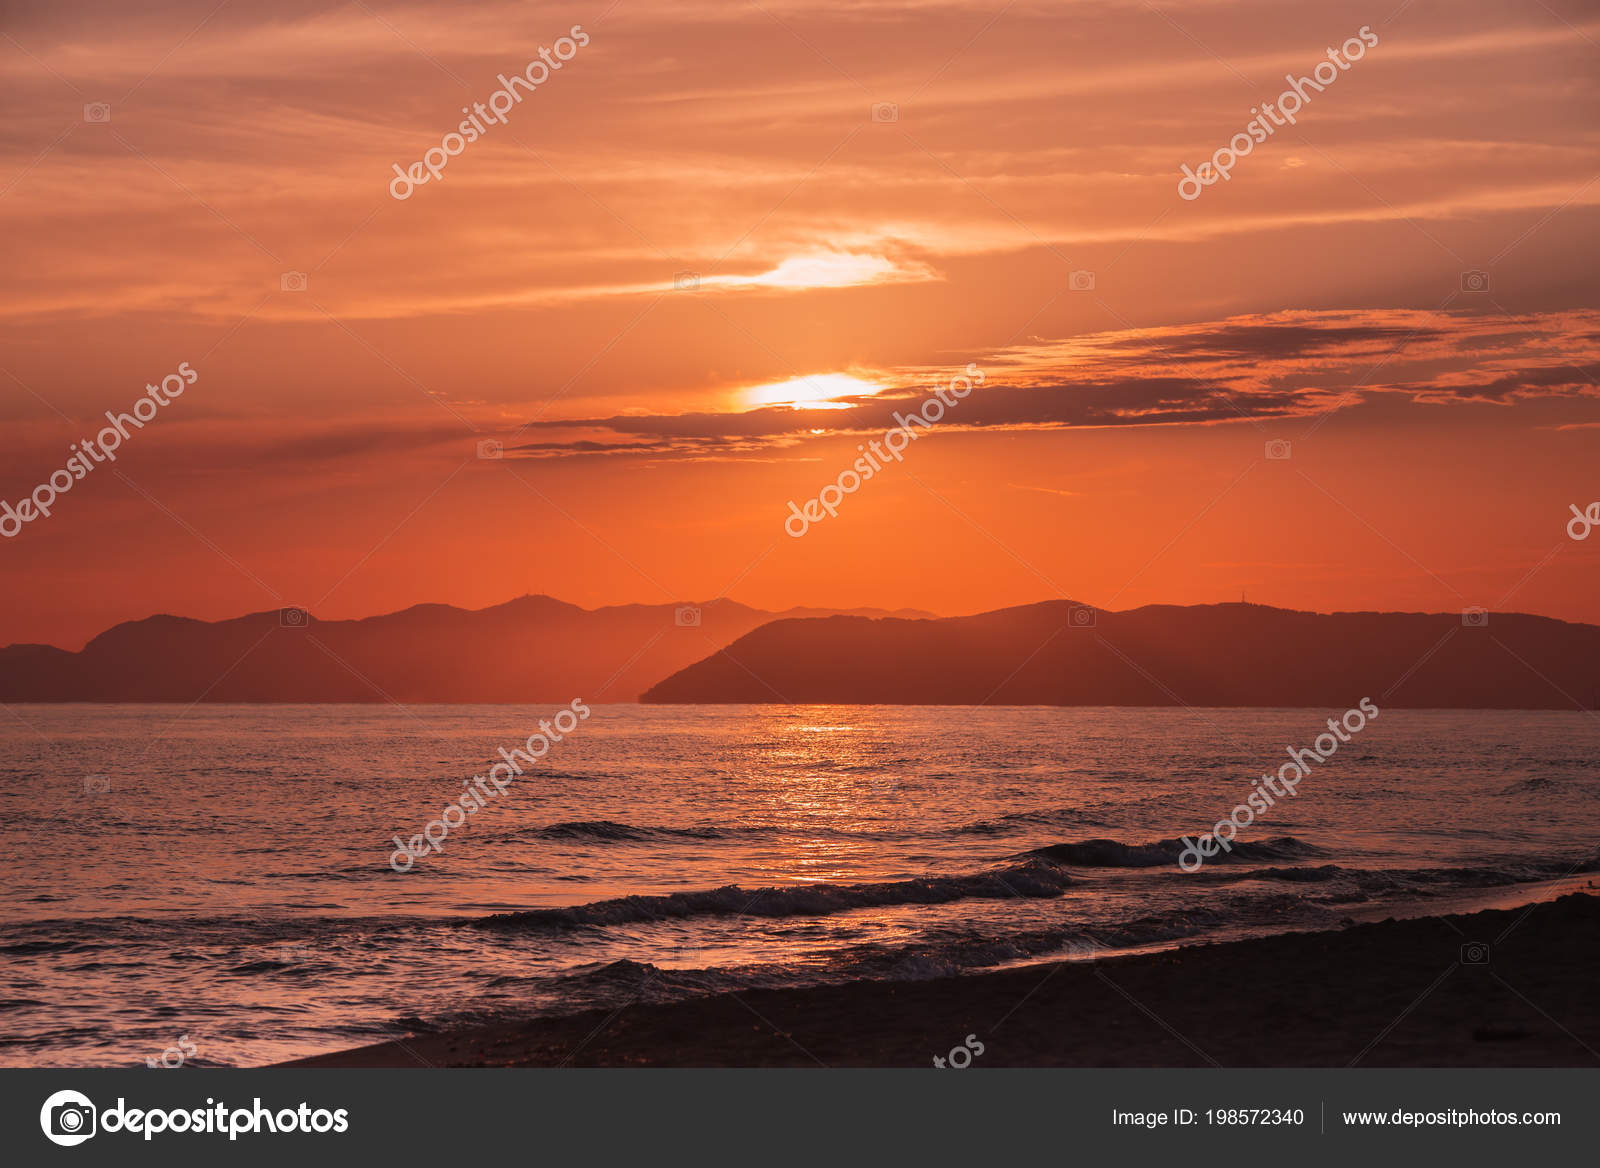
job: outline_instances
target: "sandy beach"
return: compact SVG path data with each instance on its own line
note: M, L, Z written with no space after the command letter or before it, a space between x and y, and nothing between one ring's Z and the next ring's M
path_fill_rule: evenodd
M1600 1065L1600 1006L1593 973L1600 958L1600 897L1572 892L1552 901L1466 914L1352 924L1340 930L1207 945L1094 961L1033 965L966 977L726 994L677 1004L642 1004L496 1027L427 1034L286 1064L301 1066L931 1066L973 1035L971 1066L1388 1066L1467 1067Z

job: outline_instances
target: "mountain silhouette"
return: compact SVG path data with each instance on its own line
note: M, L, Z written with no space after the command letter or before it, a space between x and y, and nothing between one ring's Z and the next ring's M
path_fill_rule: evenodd
M1054 601L959 618L879 619L845 616L770 622L650 688L640 700L653 703L769 703L1349 707L1370 696L1380 707L1550 709L1595 708L1600 680L1600 627L1523 614L1311 613L1240 603L1186 607L1157 605L1119 612L1101 611L1070 601Z
M0 650L0 702L384 702L515 703L632 701L653 683L774 618L823 616L840 610L799 608L776 614L721 599L698 605L628 605L588 610L545 596L527 596L476 612L434 603L360 620L324 621L296 609L274 610L213 623L163 614L114 626L75 653L44 645L13 645Z

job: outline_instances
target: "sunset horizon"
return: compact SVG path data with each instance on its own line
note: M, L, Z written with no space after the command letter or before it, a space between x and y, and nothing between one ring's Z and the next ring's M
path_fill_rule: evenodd
M159 610L206 618L295 603L351 619L427 600L478 608L530 591L596 605L727 594L768 610L824 602L961 613L1071 594L1111 606L1211 603L1246 593L1290 608L1426 611L1499 606L1600 623L1592 543L1565 539L1564 524L1594 502L1600 419L1594 380L1600 312L1580 259L1600 197L1569 99L1600 23L1485 2L1463 26L1407 4L1390 27L1345 6L1308 15L1226 3L1179 14L1119 3L1077 10L933 5L939 20L798 2L773 9L603 9L566 17L293 4L274 17L222 9L18 15L0 65L25 94L32 138L17 137L0 211L15 228L19 277L0 299L7 419L0 501L14 509L182 363L197 380L88 468L35 522L0 521L8 572L0 641L77 644L114 623ZM863 447L972 364L984 381L803 541L786 536L784 517L851 466ZM226 107L194 106L195 86L226 86ZM364 107L346 84L350 67L384 103Z
M12 97L0 156L0 812L18 843L0 916L0 1125L23 1148L149 1142L164 1162L306 1158L692 1155L709 1162L838 1157L838 1132L862 1161L993 1156L994 1132L1122 1163L1177 1155L1481 1158L1489 1127L1535 1158L1564 1159L1600 1132L1584 1070L1600 1065L1600 384L1600 1L964 0L257 0L20 0L0 5L0 76Z

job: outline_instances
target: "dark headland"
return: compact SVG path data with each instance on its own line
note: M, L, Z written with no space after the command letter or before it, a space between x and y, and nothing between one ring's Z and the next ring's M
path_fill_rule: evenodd
M1348 708L1368 696L1380 706L1420 708L1584 709L1600 708L1600 627L1514 613L1310 613L1250 604L1149 606L1116 613L1061 600L946 620L848 617L771 621L650 688L640 700L652 703L775 703L1288 707Z

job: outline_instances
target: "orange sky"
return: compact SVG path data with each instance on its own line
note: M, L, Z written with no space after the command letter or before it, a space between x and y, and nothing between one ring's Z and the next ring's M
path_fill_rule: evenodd
M15 504L67 462L69 448L186 361L198 381L0 549L0 640L78 644L109 624L163 610L213 619L292 603L344 618L435 599L475 608L536 591L586 605L731 597L755 605L913 606L953 615L1064 595L1107 607L1238 599L1317 609L1511 608L1600 622L1599 541L1567 538L1568 506L1600 500L1600 307L1595 277L1598 12L1586 3L1198 4L845 2L515 4L105 3L9 11L0 35L0 80L12 97L0 146L0 498ZM784 535L789 501L810 499L891 422L972 361L985 382L804 539ZM1366 25L1379 42L1197 200L1176 186L1284 89ZM389 195L392 180L576 24L589 41L403 202Z

